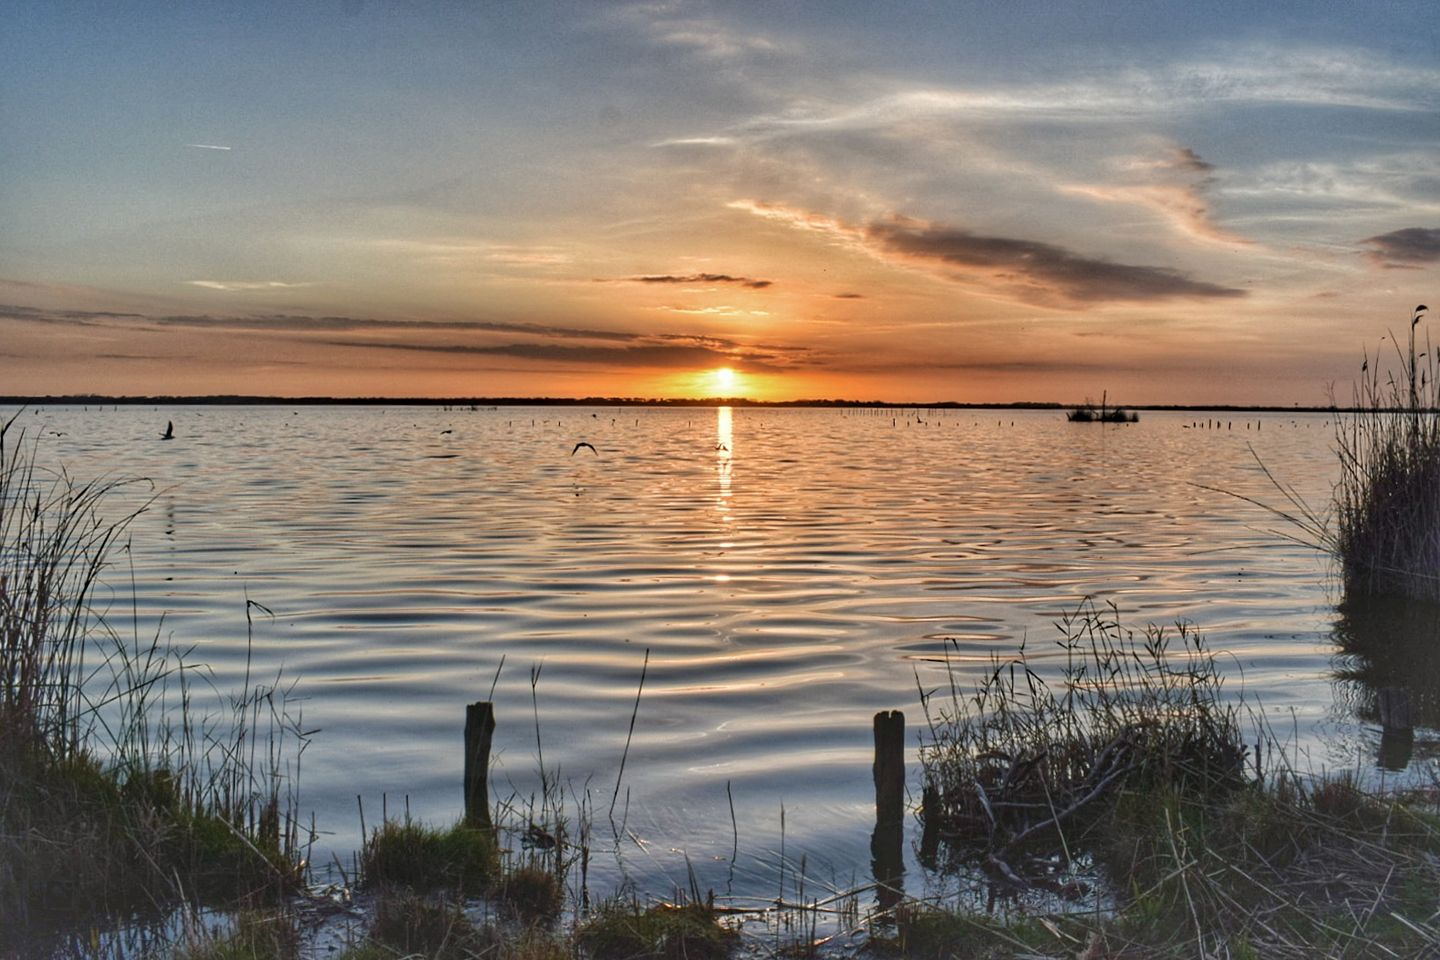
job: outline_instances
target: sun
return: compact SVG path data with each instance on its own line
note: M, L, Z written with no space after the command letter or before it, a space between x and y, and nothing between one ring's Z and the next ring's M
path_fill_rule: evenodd
M719 395L728 395L733 391L737 382L737 375L733 368L723 367L710 371L710 382Z

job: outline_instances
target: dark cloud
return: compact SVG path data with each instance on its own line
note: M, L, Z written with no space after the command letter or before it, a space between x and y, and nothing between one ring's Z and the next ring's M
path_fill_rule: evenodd
M852 300L865 299L865 295L851 292L847 292L843 293L834 294L832 298L839 299L850 299Z
M947 264L963 270L989 273L1019 291L1020 298L1039 303L1065 302L1152 301L1181 297L1202 298L1245 297L1245 291L1191 279L1181 272L1165 268L1120 263L1082 256L1059 246L1037 241L980 235L936 224L899 217L866 227L866 237L890 253Z
M624 278L602 278L600 282L612 282L616 279L626 282L649 284L671 284L722 283L735 284L754 289L764 289L773 285L774 281L722 274L702 273L687 275L644 275Z
M741 364L750 369L781 369L810 362L807 347L748 343L706 334L674 333L648 333L481 320L435 321L398 321L359 317L276 314L233 317L207 315L174 315L151 317L142 314L52 310L0 304L0 317L47 324L108 325L110 329L141 331L192 329L216 333L265 337L281 334L331 335L328 339L306 338L297 342L368 349L497 356L568 363L671 368ZM405 339L408 335L439 334L511 334L535 338L531 342L485 343L428 343ZM105 359L144 359L138 356L114 354ZM365 338L350 340L334 336L349 332ZM591 343L560 343L556 340L587 341Z
M159 327L201 329L242 332L360 332L416 331L491 332L521 334L551 338L565 338L623 342L634 339L638 335L632 333L554 325L482 320L432 321L419 320L405 321L358 317L275 314L240 316L218 316L210 314L149 316L143 314L99 311L53 310L0 304L0 318L14 319L37 323L93 325L112 320L131 321Z
M142 314L105 311L50 310L22 306L0 304L0 318L20 320L37 323L89 325L116 319L144 319Z
M1214 164L1204 160L1193 150L1187 147L1177 147L1174 152L1174 160L1173 165L1178 168L1188 170L1198 174L1207 176L1215 170Z
M1412 227L1398 230L1368 238L1360 242L1373 247L1365 254L1371 261L1385 268L1398 269L1418 269L1420 265L1440 261L1440 229Z
M626 346L566 345L550 343L511 343L492 345L390 343L330 341L328 345L404 351L415 351L456 355L502 356L520 359L618 367L636 367L687 368L722 365L742 365L747 369L777 369L793 366L774 353L720 350L697 344L635 344Z
M208 315L185 315L157 317L152 322L165 326L301 332L381 331L404 330L473 331L517 333L546 337L626 341L633 335L611 331L562 326L479 320L441 321L398 321L342 316L319 316L271 314L239 317L219 317Z

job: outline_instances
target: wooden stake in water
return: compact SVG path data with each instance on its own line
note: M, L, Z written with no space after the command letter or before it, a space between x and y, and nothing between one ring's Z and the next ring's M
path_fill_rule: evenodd
M464 794L465 824L473 827L488 828L492 827L488 795L488 768L495 722L492 701L482 701L467 705L465 733Z
M873 873L877 884L881 910L893 909L901 891L901 876L903 872L903 832L905 775L904 752L904 713L897 710L876 713L873 720L875 749L873 771L876 794L876 825L871 844Z
M875 752L873 771L876 794L877 824L901 823L903 819L904 772L904 715L902 711L895 710L876 713L873 720Z
M1414 745L1414 723L1408 690L1404 686L1381 687L1377 692L1377 706L1382 729L1378 760L1381 767L1388 770L1397 771L1406 769L1412 760Z

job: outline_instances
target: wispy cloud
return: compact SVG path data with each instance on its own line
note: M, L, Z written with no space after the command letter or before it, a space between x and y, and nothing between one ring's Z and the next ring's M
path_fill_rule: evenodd
M727 305L720 305L701 307L689 307L673 305L668 305L655 308L661 310L680 314L737 317L763 317L770 316L769 311L757 310L748 310Z
M1149 210L1159 215L1179 232L1194 239L1227 246L1238 244L1249 245L1255 242L1226 229L1215 222L1208 194L1215 181L1215 167L1189 148L1173 145L1156 156L1123 158L1113 163L1114 175L1121 182L1108 184L1067 184L1058 188L1063 192L1105 202L1132 204Z
M458 238L414 239L383 238L365 241L365 245L432 263L456 265L473 265L479 263L491 263L517 267L538 268L561 266L572 262L574 256L568 249L552 244L531 245L502 243Z
M200 279L184 281L189 285L224 292L248 292L293 289L315 286L315 282L288 282L272 280L266 281L226 281Z
M1419 269L1422 265L1440 262L1440 229L1412 227L1370 237L1360 242L1371 247L1365 254L1373 263L1388 269Z
M735 138L730 136L698 136L694 137L671 138L657 142L651 145L657 148L676 147L727 147L736 145L739 141Z
M1209 111L1239 104L1345 107L1389 111L1425 111L1435 109L1440 69L1394 65L1380 59L1380 54L1359 50L1242 45L1212 59L1183 61L1151 68L1129 67L1100 75L1030 84L903 87L838 105L833 101L792 102L784 110L754 118L728 135L757 134L902 126L919 119L952 119L1012 123L1061 121L1072 123L1173 115L1178 111Z
M194 143L188 143L184 145L188 148L215 151L221 151L228 152L232 150L231 146L225 145Z
M721 19L696 10L692 3L672 2L647 2L627 4L617 10L624 23L636 26L647 39L660 45L688 50L704 58L714 60L731 60L754 54L770 55L785 50L785 45L770 37L741 29Z

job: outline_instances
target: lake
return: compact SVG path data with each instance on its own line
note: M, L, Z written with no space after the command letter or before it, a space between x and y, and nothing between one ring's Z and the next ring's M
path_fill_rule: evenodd
M1054 646L1056 621L1087 597L1116 605L1128 626L1190 620L1220 654L1228 685L1297 747L1307 767L1378 773L1374 688L1414 662L1375 653L1374 635L1397 630L1388 613L1337 612L1338 589L1325 557L1280 535L1286 526L1255 505L1206 487L1282 504L1259 462L1318 508L1327 504L1336 467L1326 415L1145 413L1136 425L1067 424L1061 411L596 407L195 406L45 407L21 414L44 459L76 476L149 477L155 489L108 581L120 630L166 637L211 668L221 692L280 671L297 681L305 725L319 730L303 757L300 801L322 830L316 860L347 859L360 840L357 794L373 824L382 806L440 823L460 814L464 705L493 696L498 720L491 794L524 803L538 791L540 758L562 786L568 808L591 810L596 850L589 881L602 894L628 877L642 893L670 894L694 868L701 886L743 897L775 896L782 844L789 874L801 861L817 886L865 882L873 817L871 716L880 709L905 710L911 749L922 724L917 688L946 684L946 663L965 684L1024 641L1042 663ZM253 644L247 644L246 599L274 613L254 612ZM113 498L115 516L142 491L130 488ZM646 674L628 754L625 748L643 668Z

